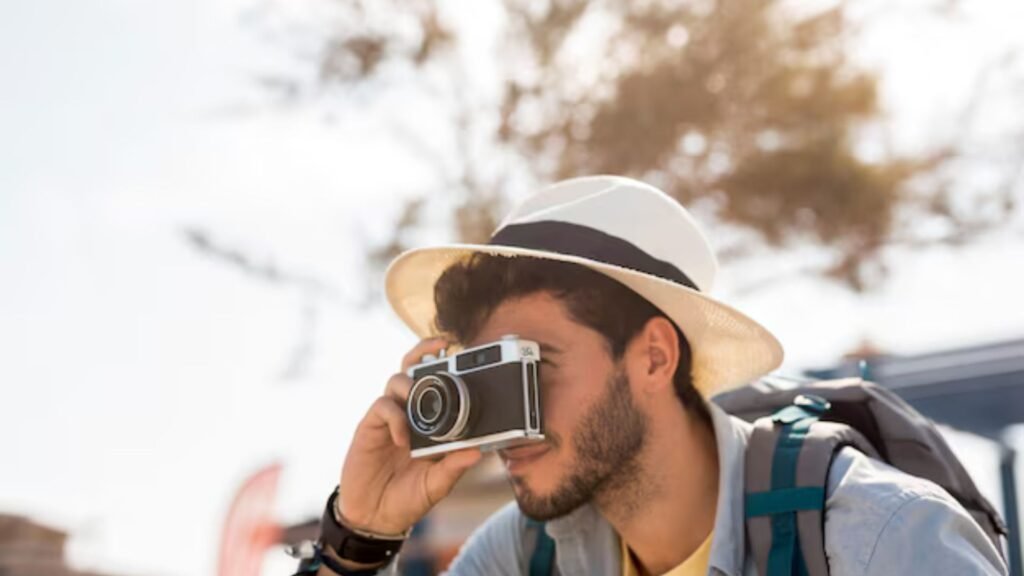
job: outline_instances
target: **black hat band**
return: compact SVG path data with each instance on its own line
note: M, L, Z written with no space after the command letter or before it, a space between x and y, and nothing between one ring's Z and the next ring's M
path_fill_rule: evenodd
M630 242L586 226L560 221L538 221L506 226L494 234L489 244L544 251L579 257L645 273L665 279L695 290L700 290L688 276L671 263L655 258Z

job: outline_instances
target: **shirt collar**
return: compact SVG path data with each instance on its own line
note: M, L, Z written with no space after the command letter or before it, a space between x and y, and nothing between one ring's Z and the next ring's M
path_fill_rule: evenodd
M744 486L744 467L746 447L750 433L750 425L726 413L710 401L708 405L712 418L719 459L719 488L716 518L714 526L714 537L710 554L709 566L728 576L742 576L745 555Z
M547 522L547 532L553 539L560 540L564 538L581 537L598 521L605 522L596 508L592 503L586 503L564 516Z

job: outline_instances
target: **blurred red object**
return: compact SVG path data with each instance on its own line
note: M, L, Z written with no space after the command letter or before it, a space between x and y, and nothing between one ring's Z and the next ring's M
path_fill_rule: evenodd
M236 494L228 513L223 529L219 559L218 576L259 576L265 551L271 546L281 541L282 528L273 517L275 500L279 477L282 468L280 464L275 463L260 470L248 478Z

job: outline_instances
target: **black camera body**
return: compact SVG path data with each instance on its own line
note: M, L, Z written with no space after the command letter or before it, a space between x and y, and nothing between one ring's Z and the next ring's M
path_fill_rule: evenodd
M462 351L452 356L426 360L407 371L414 382L406 402L406 411L411 433L411 453L413 457L423 457L471 447L487 450L495 450L512 445L544 439L538 374L541 352L537 343L508 334L500 340Z

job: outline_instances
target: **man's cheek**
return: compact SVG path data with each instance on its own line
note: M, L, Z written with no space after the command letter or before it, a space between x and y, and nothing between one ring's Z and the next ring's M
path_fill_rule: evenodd
M545 395L545 402L542 407L544 432L550 443L557 448L565 446L571 434L573 415L577 409L573 407L573 403L579 403L581 399L568 397L563 390L553 391Z
M565 432L565 425L557 412L553 413L545 413L544 426L544 433L547 441L553 449L562 449L567 436Z

